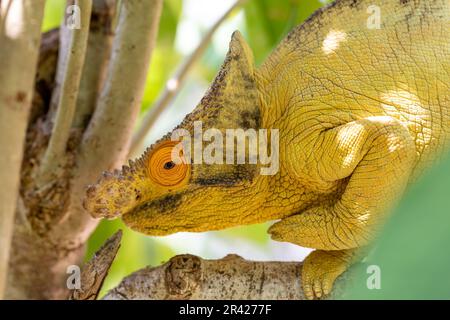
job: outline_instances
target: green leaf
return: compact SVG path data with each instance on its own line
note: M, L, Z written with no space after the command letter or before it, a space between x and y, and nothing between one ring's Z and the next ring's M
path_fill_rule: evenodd
M44 16L43 23L41 29L44 32L50 30L59 26L63 18L65 7L66 1L62 0L47 0L45 6Z
M267 56L293 28L308 18L314 11L323 6L322 2L318 0L281 0L277 1L269 0L260 0L256 1L251 1L245 6L246 28L250 45L253 50L257 64L261 63Z
M342 298L359 299L450 299L450 257L449 253L450 241L450 156L445 161L431 171L410 189L386 225L375 244L374 249L367 258L363 267L355 268L353 284ZM379 266L381 271L381 289L368 289L366 283L369 276L365 267L371 265Z
M152 105L163 90L168 79L172 75L179 63L180 57L174 48L174 43L178 24L182 9L182 0L168 0L163 2L163 9L160 22L158 40L155 49L153 50L148 75L145 86L141 112L147 111Z
M267 232L269 225L268 223L263 223L261 224L243 226L227 229L219 233L221 237L230 238L234 238L234 239L238 238L247 240L260 245L266 244L269 242L270 238Z
M156 47L153 51L149 68L149 70L145 86L141 112L144 112L151 107L161 92L165 87L165 85L169 78L174 72L180 61L180 57L171 47L161 44Z
M182 9L182 0L167 0L163 2L163 7L160 21L158 39L158 43L172 47L175 40L177 29L178 23L181 15Z

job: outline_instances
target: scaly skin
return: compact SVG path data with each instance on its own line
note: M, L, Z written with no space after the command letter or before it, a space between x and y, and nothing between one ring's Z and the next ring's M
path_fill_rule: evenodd
M197 107L179 126L192 132L193 121L202 120L204 128L277 128L280 133L280 171L274 176L259 176L258 166L188 164L185 179L175 186L161 186L149 173L149 162L159 148L171 138L168 134L150 148L138 161L112 174L107 174L88 190L85 206L94 216L112 217L120 215L131 228L150 235L163 235L183 231L198 232L281 219L268 230L274 239L317 249L306 258L303 269L303 286L307 298L321 297L329 293L336 278L350 265L357 249L369 243L385 218L386 214L408 185L441 154L448 144L450 127L450 26L450 0L362 0L356 1L340 0L316 14L302 25L294 29L260 68L255 69L250 49L238 33L233 34L228 55L220 72L210 89ZM372 4L381 7L381 29L367 29L368 9Z

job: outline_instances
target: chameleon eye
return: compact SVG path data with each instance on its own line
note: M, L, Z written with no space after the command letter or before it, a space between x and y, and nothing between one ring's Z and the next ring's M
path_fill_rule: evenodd
M166 162L164 165L164 169L169 170L175 167L176 166L174 162L172 161L168 161L170 162Z
M188 176L189 172L189 168L186 163L176 164L172 159L172 149L180 142L172 141L168 141L163 143L154 150L151 155L148 165L149 174L152 180L158 184L164 186L176 186L180 184L185 181Z

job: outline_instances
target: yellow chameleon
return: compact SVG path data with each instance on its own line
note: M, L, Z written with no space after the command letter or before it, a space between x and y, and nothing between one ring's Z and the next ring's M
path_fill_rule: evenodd
M165 235L182 231L199 232L280 219L268 231L274 239L316 249L305 259L302 275L304 294L310 299L323 297L329 293L336 278L349 267L357 249L369 243L389 211L406 187L445 150L450 134L450 0L340 0L317 12L303 24L294 29L259 68L254 66L251 50L237 31L233 34L226 59L211 87L196 108L178 127L193 132L194 121L202 121L203 129L216 128L222 131L228 128L279 129L279 171L274 175L261 175L258 169L262 164L207 164L175 163L171 161L171 153L175 145L169 134L150 147L141 158L118 171L104 174L97 184L88 188L85 206L94 217L113 217L121 215L125 223L132 228L149 235Z

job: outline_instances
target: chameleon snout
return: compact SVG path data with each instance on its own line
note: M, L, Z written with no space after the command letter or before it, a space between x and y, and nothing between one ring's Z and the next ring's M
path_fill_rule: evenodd
M104 172L97 184L88 186L85 198L83 202L83 207L95 218L103 218L112 219L124 215L135 207L139 202L141 198L141 191L133 187L131 181L127 181L127 177L124 176L117 170L112 173L108 172Z

